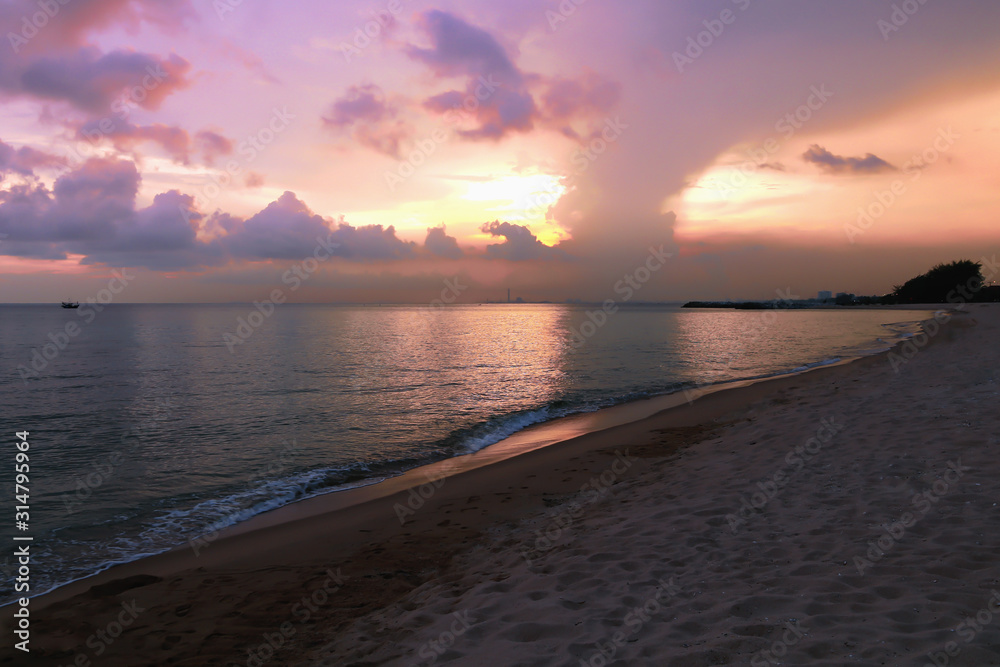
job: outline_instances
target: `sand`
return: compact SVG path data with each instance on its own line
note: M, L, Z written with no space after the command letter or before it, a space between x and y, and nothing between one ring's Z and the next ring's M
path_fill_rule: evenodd
M411 493L399 486L296 505L249 528L222 534L200 546L129 564L34 601L30 664L37 665L691 665L1000 665L1000 427L997 335L1000 307L969 306L925 341L885 355L715 393L675 409L442 479L407 478L422 485ZM5 645L0 662L15 664Z

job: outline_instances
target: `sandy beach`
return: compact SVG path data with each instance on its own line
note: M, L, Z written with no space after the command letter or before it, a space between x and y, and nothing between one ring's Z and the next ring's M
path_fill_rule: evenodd
M31 657L4 648L1 664L64 665L639 665L1000 665L1000 448L999 307L973 304L899 349L846 364L717 392L657 414L445 478L417 471L382 488L316 498L175 551L126 565L31 601ZM11 614L4 613L3 626L10 636Z

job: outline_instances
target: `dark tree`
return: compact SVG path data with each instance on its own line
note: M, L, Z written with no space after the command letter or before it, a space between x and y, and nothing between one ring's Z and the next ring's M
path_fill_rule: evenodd
M950 297L953 301L957 295L963 300L970 300L960 295L962 290L974 294L981 290L983 280L981 272L981 264L970 260L962 260L946 264L939 264L926 273L911 279L900 286L895 286L891 296L896 303L946 303Z

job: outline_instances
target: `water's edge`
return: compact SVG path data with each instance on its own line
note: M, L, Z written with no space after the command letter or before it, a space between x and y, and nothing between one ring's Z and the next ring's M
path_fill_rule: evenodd
M261 510L217 528L210 536L213 540L254 531L331 510L329 502L314 502L320 498L329 501L329 496L337 495L336 508L348 507L467 471L492 464L584 435L641 420L663 411L689 403L705 395L851 363L861 359L888 354L915 334L905 333L896 336L891 344L858 351L856 355L819 360L787 371L722 381L696 386L680 386L668 392L634 398L607 406L570 412L527 424L495 441L463 454L423 462L381 477L373 477L346 485L322 489ZM195 539L188 539L172 547L111 562L87 575L60 582L30 596L34 598L51 594L66 586L90 579L119 566L140 561L150 557L190 548ZM925 331L928 318L917 322L920 330ZM893 325L909 324L913 320L903 320ZM14 601L0 603L4 607Z

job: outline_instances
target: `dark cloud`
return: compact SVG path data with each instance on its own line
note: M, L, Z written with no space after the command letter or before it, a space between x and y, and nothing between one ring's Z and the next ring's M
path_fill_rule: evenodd
M19 183L0 191L0 232L4 239L0 254L58 260L79 254L85 264L100 263L117 266L139 266L157 270L178 270L220 265L228 262L281 260L296 261L312 256L321 247L332 257L361 262L390 262L431 256L457 259L466 256L443 226L429 229L423 246L398 238L394 226L370 225L356 227L315 213L293 193L288 191L246 220L220 211L207 216L196 208L194 197L173 190L156 195L149 207L136 207L141 178L133 161L95 158L58 178L50 189L38 181ZM526 227L496 221L483 226L482 230L505 241L488 247L484 257L509 260L568 259L563 251L543 245ZM11 165L17 162L17 152L0 142L0 159Z
M442 225L440 227L428 228L424 246L427 251L436 256L453 259L460 258L465 254L459 246L456 238L446 235L446 226Z
M834 154L822 147L814 144L803 155L803 159L807 162L815 164L830 173L841 174L845 173L866 174L872 174L897 170L894 166L871 153L866 154L863 158L853 157L845 157Z
M41 100L64 101L85 112L96 115L122 111L112 106L117 102L123 109L130 104L147 109L157 109L164 99L174 92L189 85L188 73L192 65L176 54L163 58L139 52L119 50L104 54L94 47L84 46L72 53L37 57L18 67L22 59L13 59L14 68L6 68L0 76L0 90L12 95L26 95Z
M483 233L487 233L495 237L502 237L506 240L502 243L488 245L486 249L486 257L515 261L568 259L568 255L562 250L548 246L543 243L524 226L496 220L492 222L483 224L480 228Z
M464 87L439 93L424 100L424 108L446 116L449 122L464 123L471 121L476 127L456 131L460 136L472 140L498 140L513 132L528 132L539 123L579 140L589 129L573 129L573 122L608 114L621 98L621 84L589 71L577 79L558 77L554 79L520 70L497 39L487 31L444 11L434 10L422 15L420 20L432 46L427 48L410 45L404 51L410 58L427 65L439 79L465 78Z
M97 158L89 160L76 170L63 175L55 181L51 205L43 214L43 229L47 229L51 240L88 240L101 238L110 233L115 226L126 220L135 212L135 201L141 178L134 164L129 161Z
M76 0L51 4L58 13L38 28L28 18L41 13L42 6L30 0L14 0L0 5L0 27L9 48L0 49L0 99L20 98L42 102L60 102L83 114L86 120L103 119L106 130L114 130L133 108L156 110L169 95L189 85L190 63L178 55L160 56L125 48L104 52L88 39L93 32L114 28L135 32L145 22L168 32L176 32L195 15L189 0ZM145 134L163 138L162 128L142 130ZM60 120L72 129L79 128L79 120ZM46 107L42 114L64 114L61 107L51 110ZM129 128L118 128L119 134L129 134Z
M140 266L156 270L168 270L189 269L222 263L224 256L218 241L203 242L197 239L197 226L202 217L194 208L194 197L173 190L157 195L150 206L135 212L119 224L111 235L88 244L80 249L87 251L83 264L101 263L116 266Z
M221 241L229 254L236 257L255 260L278 259L299 259L311 255L317 243L317 238L326 238L330 231L327 222L320 216L315 214L291 192L286 191L283 195L256 214L245 221L234 219L226 226L229 233Z
M5 173L14 173L27 177L33 177L35 168L58 167L66 164L64 159L28 146L23 146L16 149L0 140L0 181Z
M527 89L527 77L515 66L497 40L485 30L469 24L447 12L432 10L422 15L421 23L432 44L431 48L407 47L406 52L409 57L430 67L439 78L466 77L465 90L451 90L428 98L423 106L440 114L450 111L471 114L479 127L458 132L468 139L498 139L513 131L527 131L532 129L536 106L533 98Z
M43 186L21 186L0 192L0 232L7 234L7 241L1 249L7 254L24 254L43 257L64 257L67 252L86 253L85 246L113 237L119 225L128 220L134 213L135 198L140 178L132 162L92 159L76 170L57 179L51 192ZM27 253L18 245L28 243Z
M432 41L432 48L407 47L406 52L410 57L428 65L440 76L475 76L491 74L506 81L518 81L523 77L508 57L504 49L487 31L469 24L454 15L438 10L431 10L421 16L422 26Z
M409 258L415 255L416 244L399 240L393 227L384 228L380 225L354 227L341 221L336 224L314 213L291 192L286 191L283 195L246 221L227 216L219 223L228 233L219 240L222 247L231 258L238 259L263 260L275 259L296 260L312 256L320 245L332 256L357 260L392 260Z

